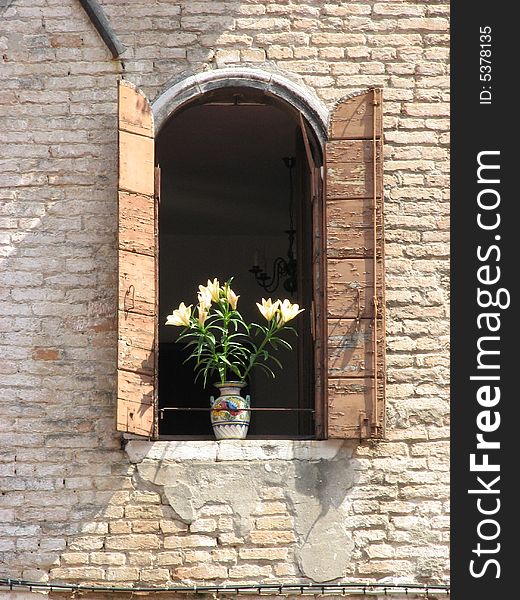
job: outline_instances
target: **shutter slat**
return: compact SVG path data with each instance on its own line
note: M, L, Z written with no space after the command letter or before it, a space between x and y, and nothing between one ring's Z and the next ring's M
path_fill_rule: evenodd
M331 116L329 130L330 138L326 146L326 192L325 196L327 272L327 436L333 438L375 438L384 436L384 383L385 379L384 358L385 341L384 320L384 258L382 162L382 111L380 90L371 90L338 103Z
M119 135L120 163L119 161L119 189L134 192L153 197L154 187L154 139L120 130Z
M153 430L154 412L154 391L153 378L149 376L120 369L118 371L118 396L117 419L117 427L119 431L131 432L138 435L149 436Z
M330 377L368 377L373 375L373 368L372 355L373 351L372 334L372 319L328 319L328 341L329 350L328 361Z
M148 196L144 196L125 192L119 192L119 249L154 256L154 250L153 227L154 219L154 200Z
M330 198L327 205L328 217L328 227L336 227L339 229L345 228L348 232L353 227L368 229L372 227L372 209L369 202L364 199L341 199L335 200Z
M328 349L329 353L328 360L330 377L373 377L374 371L373 353L374 349L374 319L328 319ZM383 352L381 330L379 329L378 334L379 376L382 372L380 362L383 358Z
M155 311L155 296L154 292L155 282L154 268L155 262L154 256L145 255L119 250L119 310L125 312L133 312L146 315L154 315Z
M118 365L117 396L117 430L150 437L155 434L156 412L155 357L156 335L155 329L157 296L156 275L157 263L155 235L156 229L156 211L154 195L154 139L153 116L148 100L136 87L126 81L119 81L119 174L118 211L119 217L118 240Z
M373 274L374 262L373 258L355 259L330 259L327 264L328 272L328 290L327 317L332 318L374 317L373 296ZM382 270L378 270L378 284L377 288L379 304L383 303L383 279Z
M374 419L373 410L374 378L330 378L328 384L328 432L330 438L359 439L374 437L373 430L371 424ZM378 402L377 407L376 421L382 423L384 419L384 403ZM379 398L384 392L383 380L379 380L378 389Z
M349 226L346 224L330 223L327 245L328 256L331 258L373 257L374 253L373 244L373 233L371 228ZM378 242L380 242L380 235L378 232Z
M123 369L146 374L153 376L154 372L153 351L154 353L154 336L153 332L154 322L154 316L148 316L120 311L118 342L119 362L119 367Z
M373 125L374 117L374 111L373 98L380 90L371 90L371 91L345 100L336 106L330 120L330 140L348 139L350 140L361 139L372 139L374 134L374 129ZM376 126L375 137L381 137L382 131L382 122L379 109L376 115Z
M118 100L119 129L125 131L139 134L149 137L151 131L153 134L153 114L150 109L149 102L142 92L132 84L126 81L121 81L118 90Z
M373 215L372 200L356 198L340 200L330 199L327 204L327 238L328 257L340 257L344 258L353 257L373 256ZM378 199L377 222L377 252L380 257L383 246L381 242L383 232L382 207L381 199Z
M330 199L339 198L371 198L373 194L372 161L360 161L358 162L339 162L331 163L328 170L328 179L327 183L328 197Z
M333 163L343 163L366 162L372 161L373 153L373 147L372 140L353 140L343 139L341 140L329 140L327 147L327 153L329 160Z

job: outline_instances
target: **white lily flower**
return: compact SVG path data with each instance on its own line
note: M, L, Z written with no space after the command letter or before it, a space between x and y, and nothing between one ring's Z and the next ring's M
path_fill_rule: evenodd
M292 304L287 298L282 302L281 302L278 310L279 320L279 327L281 327L294 318L301 312L305 309L300 309L298 304Z
M278 309L279 303L280 305L280 300L276 300L273 304L271 298L266 300L262 297L262 304L256 303L259 310L266 320L269 322L273 319Z
M183 326L189 326L190 322L191 312L191 305L186 308L185 303L181 302L178 309L175 309L172 314L167 316L166 325Z
M210 291L206 288L202 286L199 286L199 292L197 293L199 304L204 310L211 308L212 298Z
M215 277L212 283L208 278L208 280L206 288L209 292L211 296L211 298L214 302L218 302L220 297L220 292L221 290L219 282Z

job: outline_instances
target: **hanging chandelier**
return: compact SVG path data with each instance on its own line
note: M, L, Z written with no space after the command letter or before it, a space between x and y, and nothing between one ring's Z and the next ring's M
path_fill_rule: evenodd
M296 161L295 157L283 157L284 165L288 168L289 178L289 229L284 230L288 237L288 244L287 259L281 256L274 259L270 272L270 274L259 266L257 251L255 254L254 265L249 270L255 277L256 282L267 292L271 293L277 289L282 281L283 283L283 288L288 292L292 294L297 290L297 264L294 254L294 244L296 232L294 225L293 182L293 171Z

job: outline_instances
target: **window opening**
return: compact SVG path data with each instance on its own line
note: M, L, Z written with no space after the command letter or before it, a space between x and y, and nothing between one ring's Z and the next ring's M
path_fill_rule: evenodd
M311 184L299 114L277 105L265 96L252 92L220 90L174 114L161 130L157 140L157 161L161 166L161 198L159 216L159 429L161 436L213 438L209 415L209 397L218 391L208 382L206 389L194 382L193 365L183 361L188 354L181 344L175 342L179 330L164 325L167 315L183 301L196 304L196 286L216 277L222 282L233 276L233 286L240 295L239 308L246 320L263 320L255 305L263 297L288 298L307 309L293 322L299 336L291 339L294 352L280 351L284 368L276 370L276 379L269 379L261 372L254 373L244 394L251 394L253 409L248 437L314 437L314 352L312 334L312 229ZM296 268L294 290L283 284L288 275L281 276L278 288L268 294L257 282L250 270L256 266L269 274L275 259L288 255L288 237ZM287 157L294 158L289 179Z

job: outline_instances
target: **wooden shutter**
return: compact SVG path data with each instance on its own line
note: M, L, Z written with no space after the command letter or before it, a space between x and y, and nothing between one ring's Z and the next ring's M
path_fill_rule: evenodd
M327 400L326 405L327 435L331 438L379 438L384 436L385 392L385 365L384 263L383 246L382 117L382 92L377 88L343 101L336 106L331 116L325 156L325 202L327 342Z
M117 381L117 430L152 437L156 430L156 377L157 339L156 332L157 276L157 209L154 195L154 134L153 115L148 101L141 91L128 81L120 80L119 86L118 126L119 146L118 212L119 216L118 251L119 282L118 287L118 358Z

